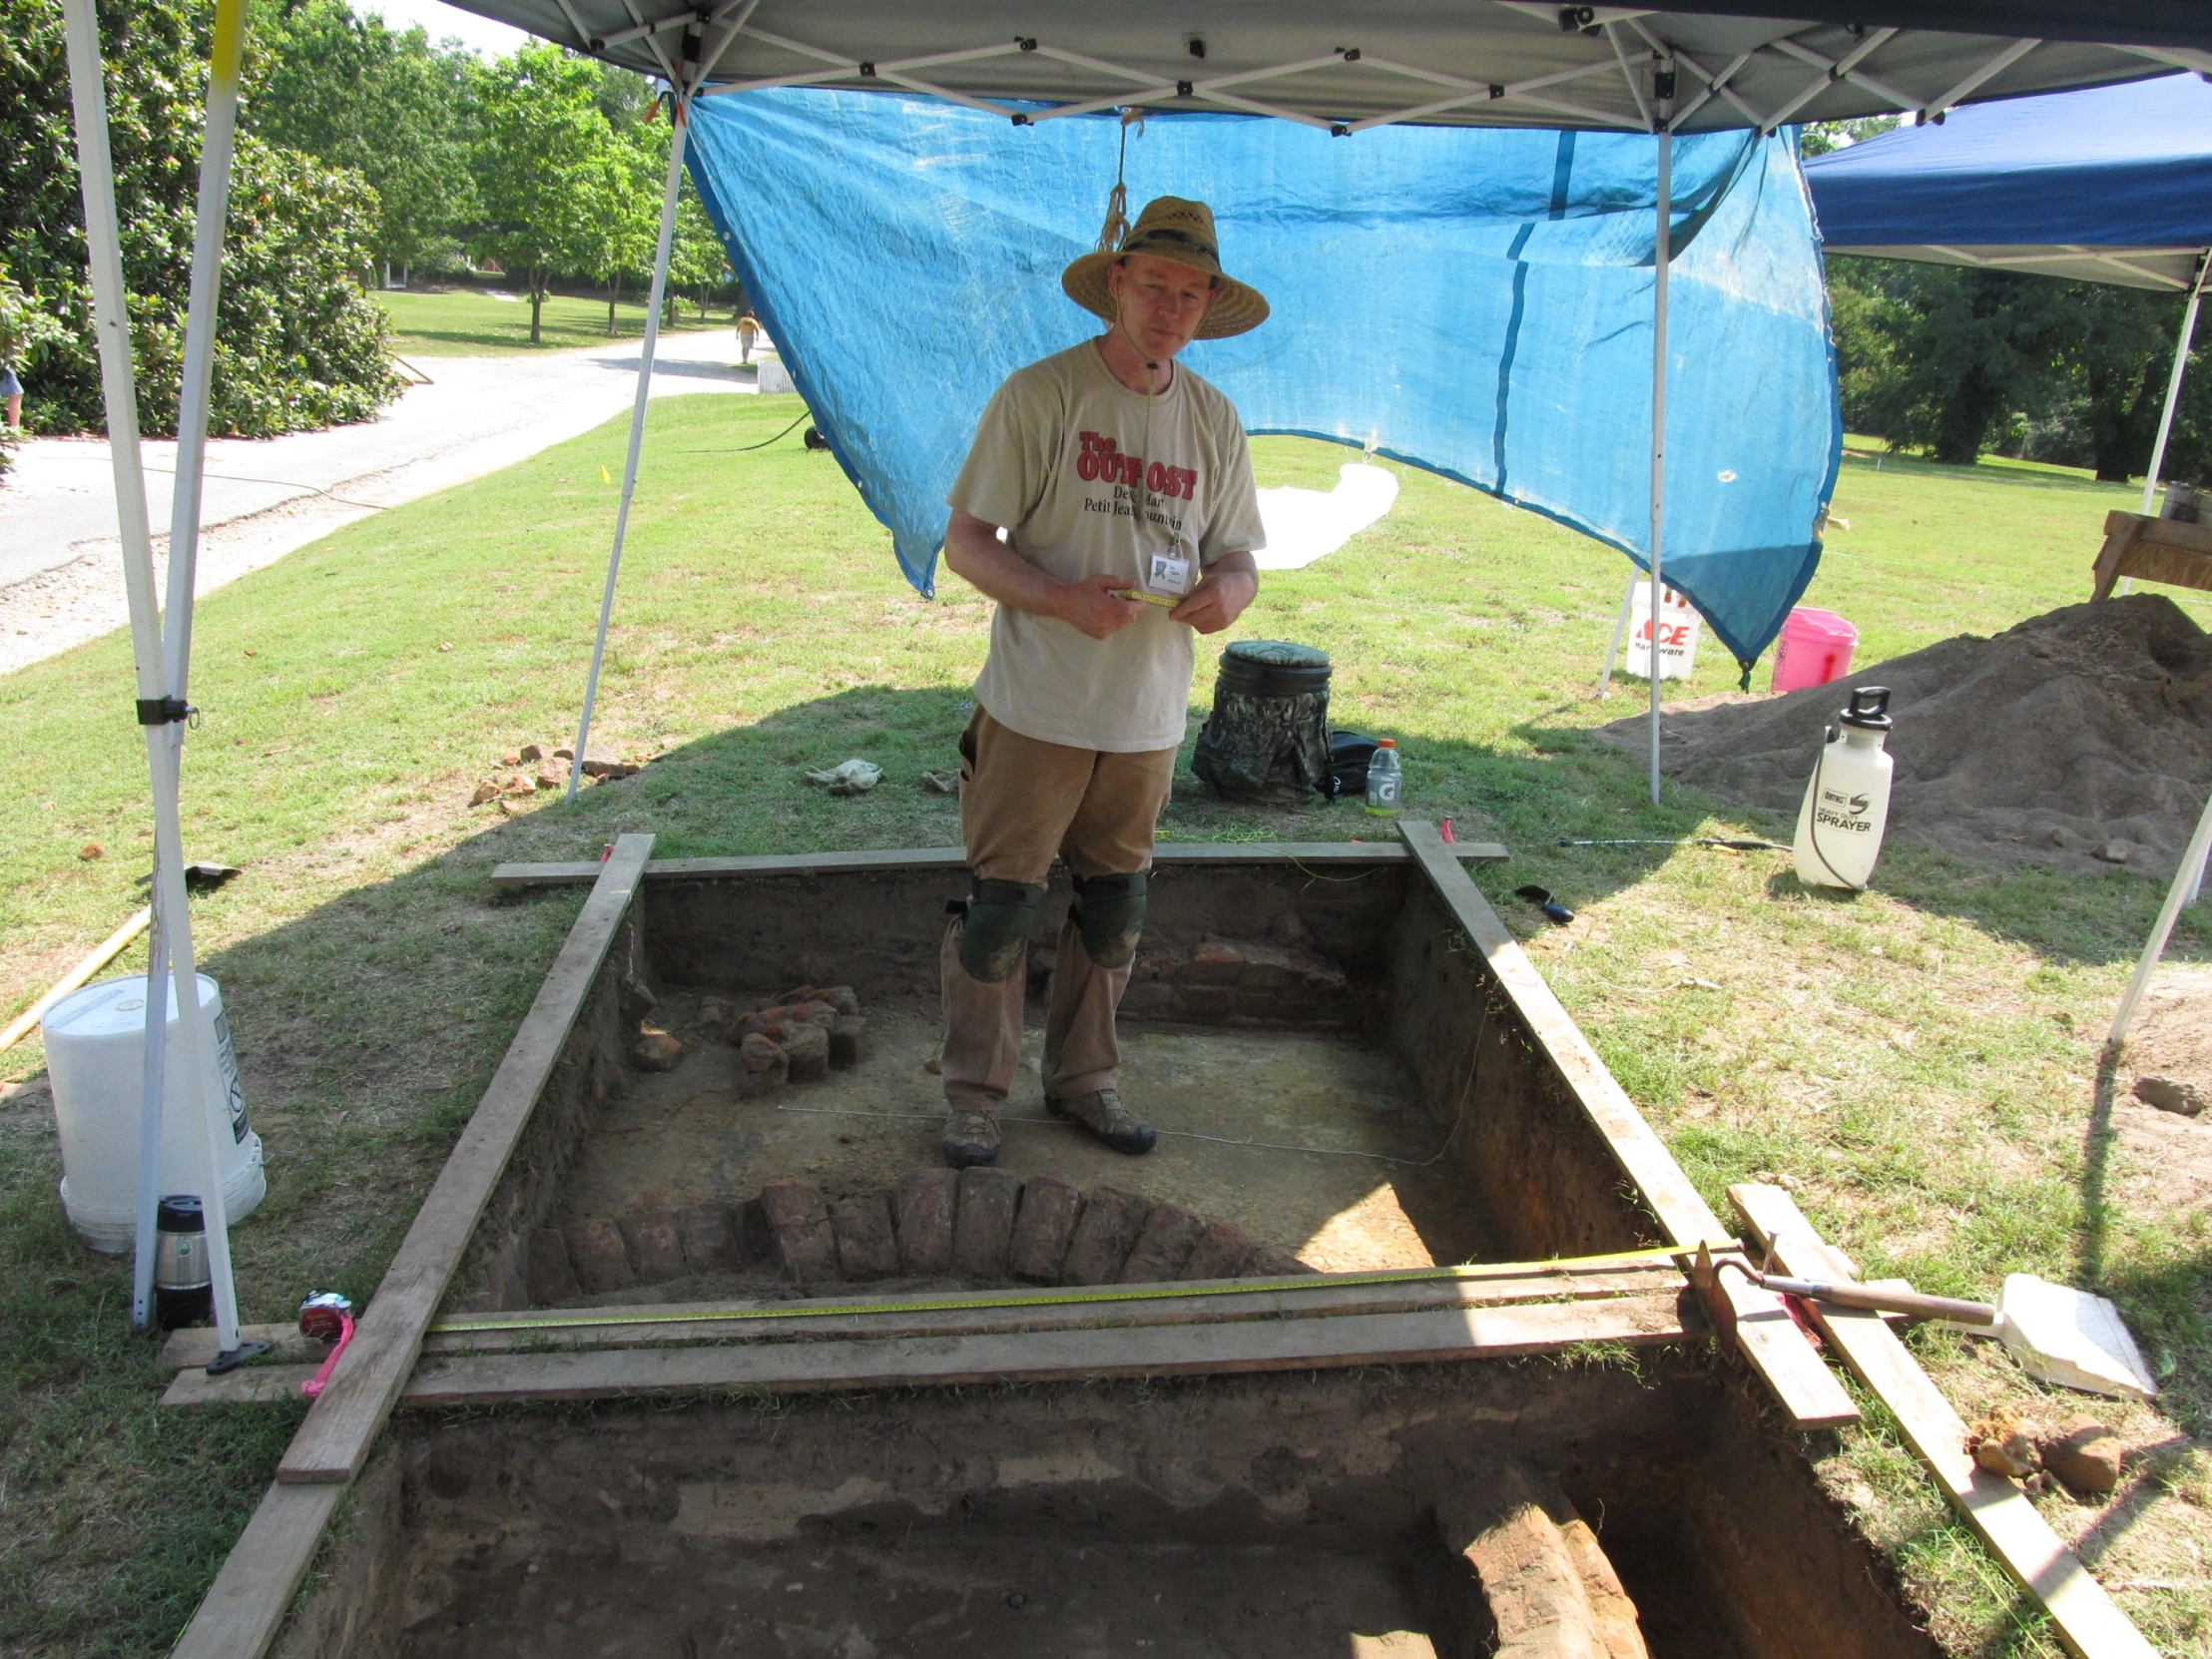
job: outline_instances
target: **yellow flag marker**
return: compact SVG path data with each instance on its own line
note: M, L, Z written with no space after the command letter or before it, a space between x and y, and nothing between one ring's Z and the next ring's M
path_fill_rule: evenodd
M611 477L605 465L601 464L599 468L603 482L611 483Z

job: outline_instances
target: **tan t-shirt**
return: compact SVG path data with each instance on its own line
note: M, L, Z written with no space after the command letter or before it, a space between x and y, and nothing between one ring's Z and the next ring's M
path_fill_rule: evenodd
M1225 555L1259 549L1265 542L1244 428L1228 397L1187 368L1175 364L1170 388L1156 398L1130 391L1112 376L1093 339L1016 371L998 390L982 416L969 456L946 500L953 508L1007 529L1012 550L1063 583L1112 572L1161 591L1186 590ZM1194 662L1194 630L1156 605L1102 641L1064 621L998 606L988 660L974 689L977 702L1007 728L1040 741L1107 752L1142 752L1177 747L1184 738ZM1182 583L1175 582L1174 560L1189 567Z

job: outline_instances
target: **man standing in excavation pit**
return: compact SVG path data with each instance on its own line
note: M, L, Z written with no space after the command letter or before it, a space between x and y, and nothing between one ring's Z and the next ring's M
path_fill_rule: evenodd
M1059 935L1044 1055L1045 1106L1129 1156L1150 1151L1155 1132L1119 1098L1115 1016L1141 936L1156 821L1169 797L1195 667L1193 636L1229 628L1257 594L1255 550L1265 544L1243 424L1227 397L1174 360L1193 338L1238 335L1267 319L1266 299L1223 274L1212 215L1205 205L1166 196L1149 204L1116 250L1079 257L1062 275L1068 297L1108 322L1105 334L1016 371L991 399L949 500L946 565L997 602L987 663L975 687L977 709L961 739L961 827L973 885L943 943L945 1158L955 1168L996 1161L1002 1108L1019 1068L1027 952L1055 854L1070 865L1076 897Z

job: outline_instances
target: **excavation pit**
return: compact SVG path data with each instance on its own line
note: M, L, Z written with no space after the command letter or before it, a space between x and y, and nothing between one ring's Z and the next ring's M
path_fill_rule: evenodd
M1929 1655L1885 1563L1820 1487L1810 1458L1858 1409L1778 1298L1733 1275L1693 1287L1695 1247L1730 1239L1465 875L1462 849L1409 823L1401 844L1162 846L1140 966L1125 1004L1126 1089L1167 1133L1151 1156L1123 1159L1039 1113L1036 1070L1023 1071L999 1168L949 1172L938 1157L935 985L947 903L966 887L958 849L650 861L650 836L623 836L604 863L503 867L501 886L592 888L518 1035L179 1654L279 1651L291 1659L626 1652L875 1655L934 1653L1480 1654L1565 1583L1593 1655ZM835 990L845 1065L758 1082L729 1035L803 987ZM205 1377L190 1332L173 1344L176 1405L293 1394L320 1355L291 1341L276 1365ZM1828 1331L1907 1393L1927 1382L1876 1320L1872 1336ZM1034 1061L1047 991L1038 941L1026 1054ZM1916 1427L1938 1466L1964 1431ZM315 1589L284 1615L320 1550Z

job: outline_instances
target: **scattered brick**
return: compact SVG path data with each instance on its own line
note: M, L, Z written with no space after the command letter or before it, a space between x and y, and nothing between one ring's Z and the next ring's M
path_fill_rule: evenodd
M658 1072L673 1070L681 1059L683 1045L677 1038L665 1031L652 1029L641 1032L633 1051L633 1058L642 1069Z
M743 1038L739 1046L739 1065L736 1089L740 1098L751 1099L771 1094L783 1087L789 1077L789 1060L783 1048L765 1036L755 1033Z
M820 1080L827 1075L830 1063L830 1033L823 1025L801 1024L792 1027L782 1044L788 1057L788 1079L794 1083Z
M2041 1464L2071 1491L2084 1495L2105 1494L2116 1490L2124 1461L2125 1445L2110 1428L2090 1417L2075 1417L2040 1443Z

